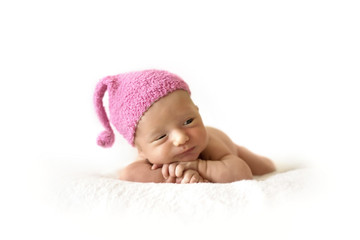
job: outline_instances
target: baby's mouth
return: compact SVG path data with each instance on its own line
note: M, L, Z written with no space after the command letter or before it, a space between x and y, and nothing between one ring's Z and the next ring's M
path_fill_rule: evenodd
M190 148L184 151L177 155L179 157L184 157L190 154L191 154L195 153L193 152L195 149L195 147L191 147L193 148Z

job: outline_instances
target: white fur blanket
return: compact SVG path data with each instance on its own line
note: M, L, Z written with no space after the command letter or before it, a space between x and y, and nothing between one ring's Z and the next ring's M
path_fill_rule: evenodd
M225 184L202 183L200 184L170 184L140 183L121 181L110 175L85 174L71 179L58 194L58 199L63 207L71 209L82 210L94 212L108 212L121 214L162 215L175 215L181 218L195 217L200 218L206 218L210 215L219 214L237 214L249 210L254 210L258 211L266 206L282 204L298 196L309 187L309 175L310 171L307 169L298 169L273 174L252 180L246 180Z
M190 239L321 239L325 236L352 239L357 222L351 219L359 214L357 190L352 186L356 178L349 176L341 181L332 174L328 175L316 168L282 168L278 166L278 172L252 180L241 181L225 184L215 184L209 183L178 185L174 184L136 183L117 180L109 171L74 168L69 172L70 164L58 165L51 162L51 168L45 168L46 171L35 171L37 179L21 178L16 185L9 185L6 181L2 181L6 193L2 199L2 214L6 239L21 239L27 236L36 236L41 239ZM47 185L46 194L41 190L43 182ZM43 201L36 196L46 197L48 201ZM9 238L10 234L19 237ZM34 171L27 171L34 175ZM329 181L329 176L334 180Z
M89 233L93 231L107 232L112 237L126 234L129 239L143 238L155 234L162 239L182 239L191 235L190 239L198 238L223 239L238 239L245 236L249 239L266 237L272 234L276 234L278 239L282 237L286 239L290 235L292 223L297 220L305 206L309 207L309 202L314 203L312 199L314 178L313 173L310 168L298 168L300 169L283 170L252 180L246 180L225 184L202 183L198 184L163 184L127 182L118 180L109 174L84 174L70 177L57 188L56 203L60 210L73 213L71 219L75 215L87 216L80 221L92 219L90 224L96 228L89 227ZM292 209L290 215L288 209ZM301 209L298 213L297 209Z

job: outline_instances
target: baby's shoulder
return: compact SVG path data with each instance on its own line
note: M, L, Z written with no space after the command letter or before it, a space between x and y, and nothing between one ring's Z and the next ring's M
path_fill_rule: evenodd
M210 159L218 159L225 155L230 154L235 154L237 153L236 146L228 136L222 131L218 129L211 127L206 127L208 134L209 140L208 145L203 153L205 158Z
M212 127L206 127L208 134L209 138L216 141L222 141L226 143L227 144L232 144L232 140L229 138L227 134L226 134L222 131L216 128Z

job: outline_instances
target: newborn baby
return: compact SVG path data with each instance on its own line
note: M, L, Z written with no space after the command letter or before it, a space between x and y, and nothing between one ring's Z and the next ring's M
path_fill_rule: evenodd
M208 182L226 183L246 179L252 179L253 175L261 175L274 171L275 167L271 160L253 153L243 147L237 145L224 133L217 129L204 126L198 107L191 100L189 87L181 78L169 72L157 70L145 70L106 77L98 83L94 96L95 106L100 120L106 129L98 138L98 144L104 147L110 147L114 141L114 135L101 100L108 89L109 99L110 121L132 146L136 147L138 151L138 159L119 171L119 178L123 180L141 182L189 183Z

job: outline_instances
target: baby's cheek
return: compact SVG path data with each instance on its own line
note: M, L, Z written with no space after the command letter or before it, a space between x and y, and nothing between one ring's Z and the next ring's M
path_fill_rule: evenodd
M195 132L194 133L195 138L196 136L197 141L201 142L199 143L206 142L207 137L207 133L205 129L201 128L199 128L195 130L197 131Z
M172 159L169 153L170 152L165 149L159 149L155 150L153 158L155 159L153 160L157 162L155 163L162 164L171 163L172 161Z

